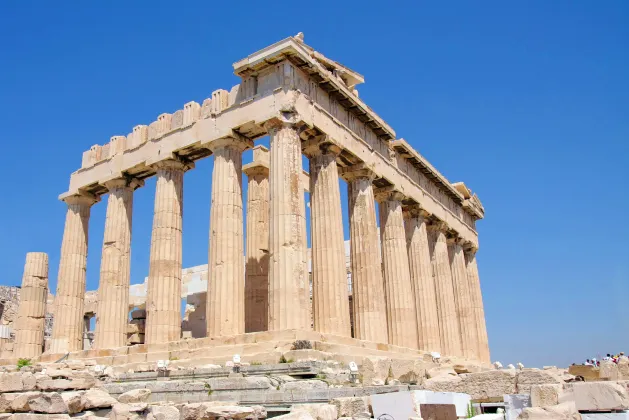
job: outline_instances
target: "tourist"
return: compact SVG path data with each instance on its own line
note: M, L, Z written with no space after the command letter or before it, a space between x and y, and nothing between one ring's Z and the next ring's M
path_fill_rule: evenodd
M587 359L585 363L583 364L586 366L593 366L593 365L590 360L591 359Z

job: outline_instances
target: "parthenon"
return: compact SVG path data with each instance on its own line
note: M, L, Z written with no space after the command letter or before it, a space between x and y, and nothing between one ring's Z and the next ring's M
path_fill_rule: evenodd
M232 65L241 82L230 90L218 89L201 104L189 101L177 112L160 114L152 124L135 126L127 136L114 135L106 145L95 145L83 153L81 167L70 175L69 189L59 197L67 206L57 281L54 320L50 345L43 355L43 309L47 292L40 281L48 277L48 256L37 253L29 254L23 276L28 305L21 304L15 348L28 349L28 356L53 360L60 355L83 351L84 312L90 207L107 196L93 356L115 348L115 355L131 355L126 348L129 305L131 234L134 190L144 187L145 178L157 177L148 277L144 350L182 341L181 315L183 186L186 172L195 168L195 161L214 156L211 197L206 314L206 339L245 342L247 334L268 332L271 340L285 331L323 334L332 342L430 352L488 363L490 359L476 255L479 243L475 223L485 215L479 198L462 182L451 183L359 98L356 86L364 82L363 76L309 47L301 34L285 39L252 54ZM350 238L344 238L339 178L347 183ZM350 240L351 305L348 296L344 239ZM309 177L303 177L302 154L309 158ZM253 162L243 165L243 151L253 149ZM305 190L310 192L310 221L306 217ZM269 150L254 142L269 135ZM306 231L311 232L311 258L309 262ZM243 194L243 172L247 178L247 195Z

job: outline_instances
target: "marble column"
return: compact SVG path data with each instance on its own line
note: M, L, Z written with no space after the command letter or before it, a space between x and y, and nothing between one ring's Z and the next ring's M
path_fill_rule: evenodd
M376 199L380 204L380 222L382 254L389 343L394 345L411 348L418 348L417 322L415 304L411 282L402 204L403 194L387 189L382 189L375 194Z
M418 329L418 345L421 350L441 352L441 348L439 328L439 319L437 305L437 301L428 241L426 218L429 214L417 205L407 207L406 215L406 235L410 269L410 273L416 310Z
M447 240L452 278L454 297L461 340L461 344L462 356L468 359L477 360L477 350L478 346L476 342L476 326L472 311L472 305L466 268L465 258L461 244L461 239L456 237Z
M209 247L208 282L208 293L206 315L208 337L230 336L245 333L245 313L244 296L245 284L243 258L244 252L243 221L242 168L242 152L254 145L250 140L239 136L220 139L210 143L209 147L215 156L212 177Z
M453 284L448 252L448 246L445 233L447 228L446 224L438 221L430 223L429 228L430 233L429 238L430 251L437 301L437 306L439 318L439 327L441 346L441 353L448 356L462 356L461 343L454 293Z
M82 337L86 273L88 238L88 228L91 206L98 201L97 197L86 194L65 197L64 200L68 207L67 211L61 250L55 301L55 316L50 343L49 353L63 353L82 350Z
M481 288L476 259L476 248L469 248L465 250L466 269L472 303L474 321L476 326L477 336L477 345L478 343L477 353L479 360L487 363L491 363L484 309Z
M193 163L173 158L158 162L153 165L157 173L153 225L152 232L146 310L145 344L162 343L179 340L181 336L181 297L182 263L182 224L183 202L183 179L185 171L193 167Z
M297 129L291 124L274 120L266 125L270 135L270 226L269 240L270 248L269 285L269 330L300 329L310 329L307 306L300 304L304 300L308 286L308 275L304 263L305 213L304 195L300 180L302 169L301 141Z
M105 187L109 190L109 195L107 205L98 294L98 303L94 341L94 348L103 349L122 347L127 345L127 330L129 305L130 268L131 246L132 214L134 190L144 184L142 180L122 178L104 182Z
M345 336L351 336L347 279L339 182L339 177L336 159L341 150L338 146L327 143L316 143L307 148L306 153L310 158L310 188L313 300L314 329L319 332Z
M350 259L352 278L352 285L354 336L358 339L381 343L388 343L387 320L382 268L381 252L376 217L375 201L372 182L375 177L375 173L360 163L352 167L344 168L341 172L348 185L350 245Z
M245 332L267 331L268 327L269 261L269 178L268 149L262 146L256 146L253 151L253 162L243 167L243 172L248 176L246 231L245 297Z
M48 254L39 252L27 253L22 282L15 332L14 354L21 358L31 359L40 356L43 352L46 305L48 293Z

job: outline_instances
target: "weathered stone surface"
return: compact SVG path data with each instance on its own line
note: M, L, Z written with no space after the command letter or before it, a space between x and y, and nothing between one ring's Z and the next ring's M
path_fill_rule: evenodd
M28 372L23 373L21 372L12 372L8 373L0 373L0 393L9 392L16 392L34 390L36 382L35 377L32 373Z
M310 329L309 308L311 303L307 300L309 285L305 261L306 230L304 193L299 181L302 171L302 155L300 138L296 129L291 124L275 121L268 128L270 136L270 170L269 185L270 191L269 252L272 257L269 264L269 330L279 330L295 328Z
M146 322L145 343L150 344L166 343L179 340L181 336L181 297L182 253L183 176L185 170L191 166L176 159L168 159L155 164L157 175L150 258L146 307Z
M253 150L253 162L243 167L243 171L248 177L246 232L245 303L245 332L266 331L268 327L268 292L269 280L268 276L269 264L268 248L269 244L269 183L268 150L263 146L256 146Z
M328 384L323 381L314 379L312 380L302 380L289 382L285 383L280 386L280 390L284 391L297 390L325 389L328 388Z
M352 277L352 297L354 332L356 338L381 343L388 343L384 289L381 261L381 254L376 217L375 201L372 182L375 173L363 165L358 164L342 169L342 176L347 182L349 217L351 265Z
M275 417L273 418L275 419L286 420L315 420L313 416L307 411L303 410L296 410L298 411L291 412L287 414Z
M581 411L588 410L622 410L629 409L629 395L626 387L614 382L579 382L573 384L572 391L577 410Z
M458 375L456 371L450 366L437 366L435 367L429 368L427 371L427 377L430 378L434 378L442 376L456 376Z
M27 254L22 283L17 319L15 325L15 340L13 352L23 358L32 358L40 356L43 350L46 309L46 303L48 295L48 254L38 252L32 252Z
M65 392L61 393L61 397L62 397L68 409L68 414L73 414L81 412L83 408L81 401L81 398L86 391L75 391L73 392Z
M120 178L103 183L109 191L106 214L100 274L94 343L94 348L103 349L115 348L125 346L127 339L126 332L128 320L131 250L131 238L133 198L135 189L144 183L140 181L126 178Z
M599 368L599 376L601 380L615 381L621 379L621 376L619 370L619 366L611 360L609 361L601 361Z
M150 399L151 391L148 389L136 389L124 393L118 397L118 401L122 403L139 403L146 402Z
M522 394L527 394L531 393L531 388L533 385L544 384L559 384L564 382L552 371L536 369L524 369L517 372L516 381L517 393Z
M10 404L10 408L5 411L20 412L26 412L30 411L29 400L34 397L38 396L42 393L38 392L25 392L27 393L13 394L5 394L2 396L7 396L12 395L13 399Z
M180 412L176 407L172 406L150 406L149 411L147 416L147 420L180 420Z
M54 392L52 393L39 393L39 395L35 395L28 399L28 405L31 411L39 413L46 413L50 414L67 413L68 409L63 399L59 393Z
M81 411L86 410L97 408L104 408L111 407L118 402L105 391L94 389L92 389L85 392L81 397L80 401L82 409Z
M342 398L336 398L331 400L330 404L334 405L337 409L337 413L339 417L349 417L362 416L363 413L367 413L371 412L369 401L369 397L344 397Z
M148 407L146 403L136 403L130 404L118 403L113 405L112 410L110 416L109 415L110 420L137 420L142 419L145 417L143 413Z
M531 405L534 407L546 407L553 406L559 404L559 396L562 391L563 387L561 384L543 384L541 385L532 385L530 389L531 399Z
M398 346L418 349L417 323L415 304L411 279L406 241L406 233L402 205L403 195L396 191L376 191L375 198L379 202L380 216L381 244L387 317L389 343Z
M375 356L372 356L363 358L360 372L362 375L362 380L363 386L384 385L389 376L389 372L391 365L391 359L387 357Z
M429 379L424 382L425 389L434 391L445 392L458 392L470 394L473 399L483 400L494 397L501 397L505 394L512 394L516 393L516 382L515 371L511 370L496 370L471 374L464 374L456 376L440 376Z
M84 371L81 372L69 371L69 375L68 379L50 379L50 376L38 374L36 383L37 389L44 391L75 390L84 390L89 389L95 386L96 381L93 375L88 372Z
M50 414L28 413L16 413L12 415L11 420L67 420L71 418L68 414Z
M234 405L217 405L213 402L208 403L197 403L184 405L181 412L181 416L182 420L207 420L220 418L231 419L243 419L254 414L253 408Z
M390 371L389 372L393 379L405 384L420 384L423 382L426 372L425 364L418 360L408 359L410 360L398 359L391 359ZM390 380L388 384L391 384Z
M548 407L528 407L523 409L523 410L517 418L519 420L535 420L542 419L565 420L581 420L581 417L576 408L574 402L568 402L557 405Z
M244 289L245 285L243 258L243 207L242 184L242 151L252 146L252 142L242 137L223 138L210 144L214 157L212 180L210 216L210 239L208 263L208 287L206 311L207 337L228 336L245 333Z
M55 296L55 317L53 325L49 353L62 353L82 350L84 303L88 240L88 229L91 206L99 199L88 194L71 196L64 199L67 205L67 210L60 257L57 285Z
M315 420L336 420L338 416L338 410L336 406L332 404L299 404L291 406L291 412L301 411L305 411L309 413Z
M311 261L312 273L314 330L321 332L344 336L350 336L349 302L347 298L347 273L345 263L341 201L336 159L341 150L337 146L326 143L319 143L315 140L306 147L306 153L310 158L310 196L312 256Z

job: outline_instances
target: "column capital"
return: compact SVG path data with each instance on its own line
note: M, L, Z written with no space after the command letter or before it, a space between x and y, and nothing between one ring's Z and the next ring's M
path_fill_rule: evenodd
M75 194L69 195L65 195L60 196L60 200L64 201L67 205L77 205L75 204L91 206L96 203L100 201L100 197L88 192L82 191Z
M447 233L449 228L447 223L446 222L436 218L432 217L429 221L429 223L426 227L431 231L438 232Z
M416 203L414 204L406 205L403 209L405 218L419 218L426 219L432 214L426 211L420 204Z
M366 178L372 181L378 176L374 171L372 166L370 166L363 162L361 162L356 164L342 168L339 168L339 174L345 181L349 182L359 178Z
M457 232L452 231L448 231L446 241L448 245L457 245L462 246L466 242L463 238L459 236Z
M397 190L395 186L389 186L385 187L374 189L374 194L375 200L380 203L386 201L401 201L406 198L405 194Z
M298 134L301 134L304 130L308 128L307 124L303 121L298 113L289 111L282 111L279 116L274 117L268 120L262 124L263 128L270 134L274 131L279 130L283 128L292 128L296 130Z
M215 140L211 142L206 144L205 147L213 152L219 149L224 148L231 148L236 150L240 152L253 148L253 141L242 135L233 131L231 135L221 138Z
M257 175L263 175L268 176L270 172L269 165L262 162L253 162L243 166L242 171L246 176L251 177Z
M318 155L332 154L336 157L343 151L342 147L333 139L329 136L324 134L325 135L316 136L306 141L302 146L303 153L310 158L312 158Z
M144 181L130 176L123 175L122 177L118 177L106 180L101 182L102 186L103 185L110 191L117 188L130 188L134 190L143 186L144 186Z
M175 154L171 154L171 155L161 160L153 162L147 162L147 165L151 167L156 170L162 169L181 170L186 171L194 168L195 166L194 162L188 159L179 156Z
M474 244L471 242L467 241L462 244L462 245L464 252L468 255L473 256L477 253L478 249L478 247Z

